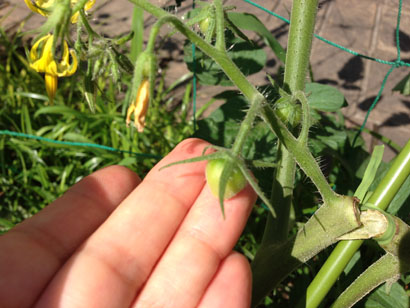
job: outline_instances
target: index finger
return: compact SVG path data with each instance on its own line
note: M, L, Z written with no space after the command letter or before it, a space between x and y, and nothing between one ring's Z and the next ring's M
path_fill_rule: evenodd
M0 303L6 304L10 307L30 307L40 293L58 270L82 242L95 231L126 196L139 184L140 180L136 174L127 168L119 166L111 166L98 171L86 177L71 188L61 197L37 214L18 225L0 238Z
M70 260L55 278L37 305L43 307L61 305L73 305L91 307L125 307L130 305L138 289L142 286L183 220L186 214L200 193L205 183L205 170L206 161L175 166L158 171L162 167L172 162L202 155L203 148L210 144L198 139L189 139L180 144L150 172L144 180L122 203L103 225L99 228Z

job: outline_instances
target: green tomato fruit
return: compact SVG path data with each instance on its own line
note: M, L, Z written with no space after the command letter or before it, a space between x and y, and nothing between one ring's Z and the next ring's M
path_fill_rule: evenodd
M300 105L295 103L291 103L289 99L287 98L280 98L275 104L275 112L278 117L286 124L290 124L293 127L297 126L300 123L302 114L301 107Z
M220 179L223 169L227 162L225 159L216 159L209 161L206 167L206 179L212 193L217 197L219 197L219 189ZM246 185L247 181L242 173L238 167L234 167L231 175L228 180L224 194L224 200L231 198L241 191Z
M207 17L203 19L199 22L199 28L202 33L206 36L206 35L210 35L210 37L214 37L216 32L215 29L215 25L211 26L213 27L213 29L209 29L209 28L211 25L211 18L209 17ZM212 33L208 34L208 31L212 31Z
M210 19L211 18L207 17L203 19L199 22L199 27L202 33L206 34L206 33L208 30L210 23Z

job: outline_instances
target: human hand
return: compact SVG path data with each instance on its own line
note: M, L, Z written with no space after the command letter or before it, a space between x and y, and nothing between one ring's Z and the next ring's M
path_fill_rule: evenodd
M225 201L225 221L222 216L218 200L211 193L205 181L205 162L176 165L159 171L160 167L173 162L201 155L207 143L197 139L188 139L181 143L166 157L153 168L142 182L137 175L124 167L116 166L106 168L91 174L75 185L61 197L36 215L20 224L0 238L0 307L6 307L144 307L250 307L251 275L247 259L232 250L243 229L256 197L249 185L233 198Z

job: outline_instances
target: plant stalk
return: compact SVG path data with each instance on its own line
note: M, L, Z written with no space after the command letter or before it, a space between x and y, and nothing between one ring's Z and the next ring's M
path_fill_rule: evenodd
M387 243L380 242L380 237L379 240L379 244L387 253L362 273L337 299L333 304L331 308L343 308L351 307L376 287L385 282L389 282L391 283L397 280L401 274L404 274L410 270L410 226L398 218L394 216L394 224L393 228L394 232L393 238Z
M336 300L331 307L334 308L347 308L351 307L377 286L390 279L394 276L400 276L400 266L398 258L395 256L390 254L386 254L375 262L350 285Z
M134 35L131 41L130 56L130 61L134 64L138 56L142 51L143 47L143 39L144 13L143 9L135 5L133 13L131 29L134 33Z
M130 0L131 2L147 11L159 19L151 34L147 48L151 48L155 37L158 35L159 27L163 25L165 22L173 24L176 29L216 62L222 69L228 77L243 94L248 100L250 104L250 109L241 125L236 139L232 149L233 153L240 154L244 142L247 134L252 127L252 124L259 111L261 106L265 99L257 90L246 78L236 65L232 61L227 54L225 50L221 50L213 46L205 41L187 26L179 19L173 15L157 7L146 0ZM217 18L223 18L223 11L221 0L215 0L217 14ZM223 20L218 23L223 25ZM222 11L218 13L221 9Z
M215 9L216 17L216 48L221 51L225 51L226 50L225 41L225 29L224 14L222 2L221 0L214 0Z
M314 215L309 220L299 231L295 237L291 238L284 242L278 242L267 245L263 245L259 250L252 264L252 268L254 284L252 299L252 307L254 307L283 279L289 275L292 271L328 246L336 242L338 237L358 227L359 226L357 205L351 197L343 196L331 205L324 205L318 209Z
M292 6L288 45L286 57L284 79L284 86L286 90L292 93L299 91L303 91L305 87L306 73L308 68L317 7L317 0L304 0L300 1L294 1ZM294 183L296 164L292 156L283 144L278 147L279 164L275 171L275 179L273 183L271 203L276 204L275 208L277 216L274 222L269 217L263 242L269 242L269 238L273 241L281 241L286 240L288 233L290 213Z
M278 247L282 246L281 242L286 241L288 234L289 222L296 165L294 158L289 152L287 147L281 142L278 149L279 164L275 171L272 189L271 203L276 204L275 208L278 218L268 217L261 248L256 255L252 265L254 274L253 281L254 284L253 305L257 304L264 295L292 270L300 263L291 257L287 259L275 260L281 265L285 262L288 266L278 267L272 271L267 269L272 269L272 265L276 263L274 259L279 256L272 252L266 254L268 247ZM303 0L293 2L286 60L284 82L285 90L292 93L304 90L306 74L309 62L310 53L317 8L317 0ZM271 275L280 279L270 279L270 283L266 284L268 277L265 276L267 272ZM276 117L269 119L263 118L269 122L276 122L272 125L279 125ZM289 246L285 251L293 251ZM279 275L282 270L284 275Z
M319 305L351 259L356 251L358 250L363 242L363 240L354 240L350 241L342 241L337 245L307 289L306 299L306 303L305 307L314 308ZM385 210L410 173L410 139L402 150L394 160L389 170L377 187L367 202L381 209Z
M246 78L236 65L232 61L226 53L219 50L204 40L187 26L177 17L152 4L147 0L131 0L129 1L142 8L154 16L159 19L165 17L169 17L168 22L172 24L176 29L206 54L212 58L222 69L228 77L250 102L254 101L255 96L262 96L257 90Z

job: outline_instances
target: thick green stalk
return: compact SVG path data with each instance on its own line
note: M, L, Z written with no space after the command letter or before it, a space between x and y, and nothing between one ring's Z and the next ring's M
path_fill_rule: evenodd
M283 144L279 142L278 149L278 155L277 157L279 164L275 170L274 181L272 184L271 203L275 206L276 218L269 214L262 240L262 245L285 241L288 237L289 231L290 211L291 207L294 184L295 169L296 165L293 156L288 152Z
M354 240L352 241L341 241L335 248L307 289L306 302L305 307L313 308L318 306L326 295L355 253L359 248L363 242L362 240ZM367 202L381 209L385 210L395 195L410 173L410 139L406 145L394 160L389 170Z
M133 13L131 29L134 33L134 35L131 41L130 55L130 59L132 63L136 63L135 62L138 56L142 51L144 37L143 39L144 21L144 11L140 7L136 6L135 5Z
M333 304L331 308L346 308L351 307L376 287L395 276L400 276L400 264L398 258L395 256L390 254L386 254L374 263L360 276L341 294Z
M307 71L309 63L310 54L313 35L318 2L317 0L301 0L297 1L293 1L290 24L288 47L287 48L285 73L284 80L285 85L291 93L304 90Z
M256 256L252 265L253 277L253 306L257 304L271 289L299 265L302 261L296 250L302 247L294 245L298 242L305 248L301 241L287 241L290 211L295 173L295 163L294 158L289 152L290 147L281 143L278 149L279 164L275 171L275 178L272 189L272 203L276 204L275 208L278 218L269 217L267 222L261 247ZM294 93L304 90L306 74L309 60L316 14L317 0L302 0L293 2L285 69L284 84L287 91ZM266 122L274 122L279 125L278 119L274 116L269 119L265 118Z
M293 93L299 91L303 91L305 87L306 72L308 67L315 21L317 6L317 0L302 0L293 2L287 52L286 57L284 80L285 89ZM269 216L264 234L263 243L271 243L277 241L285 241L288 235L289 220L296 166L294 159L282 143L278 149L278 158L279 156L278 166L275 171L272 192L271 203L275 205L275 210L277 214L276 220Z
M399 278L401 274L404 274L410 270L410 226L398 218L394 216L393 236L388 243L383 243L379 236L379 244L387 252L384 256L374 263L359 276L337 299L333 304L331 308L344 308L351 307L368 293L381 284L387 281L392 282Z
M259 250L252 264L252 268L254 284L252 298L252 307L256 306L277 284L291 273L297 267L306 262L312 257L328 246L336 242L338 237L358 227L359 226L357 206L352 198L345 196L330 204L321 206L304 226L299 231L296 236L284 242L278 242L262 246Z
M222 2L221 0L214 0L214 3L216 11L215 13L216 17L216 48L221 51L225 51L226 50L225 41L225 29L224 14Z

